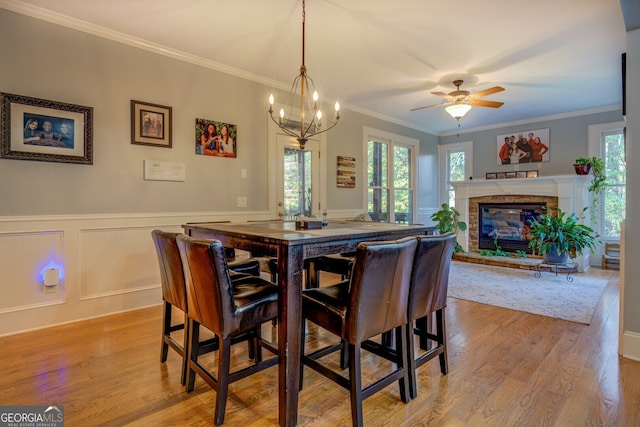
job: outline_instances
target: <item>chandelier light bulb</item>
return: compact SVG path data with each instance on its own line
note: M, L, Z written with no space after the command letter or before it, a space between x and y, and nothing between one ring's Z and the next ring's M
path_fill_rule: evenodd
M317 91L314 91L312 97L313 101L316 102L318 101L319 96Z
M269 99L269 104L273 106L275 101L275 99L273 95L274 94L270 94Z
M317 120L320 121L322 118L322 111L320 110L318 110L316 116L317 116Z

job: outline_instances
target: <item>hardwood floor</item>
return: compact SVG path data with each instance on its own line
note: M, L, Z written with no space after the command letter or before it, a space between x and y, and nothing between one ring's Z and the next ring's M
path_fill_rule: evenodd
M587 274L610 279L590 326L449 298L447 316L450 374L441 376L437 359L420 368L418 398L407 404L401 403L396 385L387 388L363 402L366 426L640 426L640 364L617 356L618 322L618 273L592 268ZM195 392L187 394L180 385L180 358L171 350L166 364L159 364L161 310L159 306L58 327L0 338L2 366L0 381L0 405L64 405L66 426L212 426L215 392L197 377ZM225 426L277 426L277 367L232 384L226 411ZM299 426L347 426L351 424L348 392L306 368L305 386L300 395ZM372 355L362 365L370 377L381 367ZM326 339L315 328L310 327L310 347ZM234 360L246 363L246 345L238 345ZM271 326L265 326L265 335L271 335Z

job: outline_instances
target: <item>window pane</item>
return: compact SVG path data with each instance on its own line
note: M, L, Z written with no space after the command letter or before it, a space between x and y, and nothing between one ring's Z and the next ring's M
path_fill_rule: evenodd
M413 209L412 202L412 190L404 189L394 189L394 215L395 217L394 222L399 223L411 223Z
M449 181L464 181L465 173L465 156L464 152L453 152L449 154Z
M284 164L285 168L284 173L285 184L284 193L284 212L285 218L291 218L302 215L310 215L312 212L311 187L311 151L305 151L289 148L285 148L284 159Z
M607 186L604 191L604 231L605 237L620 237L620 223L625 218L626 196L626 162L624 136L620 130L609 134L604 134L605 170L605 174L607 178Z
M379 142L369 141L368 144L368 182L370 187L387 187L388 185L387 178L388 172L387 161L388 163L387 154L387 145Z
M410 188L410 148L399 146L394 146L394 174L393 178L394 182L394 222L405 223L409 223L413 217L412 204L412 192Z
M604 231L606 237L620 237L620 224L625 216L626 190L626 186L607 186L604 192L605 210Z
M369 188L368 191L368 212L373 220L373 221L384 222L389 222L389 210L388 193L387 189Z

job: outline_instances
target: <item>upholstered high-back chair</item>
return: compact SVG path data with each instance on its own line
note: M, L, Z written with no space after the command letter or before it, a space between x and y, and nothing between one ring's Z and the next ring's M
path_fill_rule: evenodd
M304 355L304 323L302 330L302 364L310 367L350 391L353 426L363 425L362 401L379 390L397 381L400 388L400 398L406 403L408 399L408 373L406 369L406 332L410 278L417 240L413 237L394 241L365 243L358 244L353 272L350 280L336 285L302 290L303 317L331 332L341 339L341 344L318 350L308 355ZM397 369L363 389L360 366L361 348L365 348L364 343L370 338L388 331L394 331L399 344L396 352L380 351L368 346L366 348L393 362ZM349 379L319 363L318 359L331 352L342 348L345 342L347 346Z
M261 350L263 344L260 333L260 328L263 323L276 319L278 312L278 290L275 284L257 277L245 278L237 282L231 281L223 247L220 241L195 239L185 235L178 235L177 242L185 274L189 324L189 355L187 385L187 392L193 391L196 373L217 392L214 419L216 426L223 423L229 384L257 372L276 364L277 357L262 361ZM201 325L214 332L218 339L218 362L216 376L198 360L199 333ZM230 373L231 344L251 339L256 343L254 364ZM273 352L277 352L273 347L264 346Z
M409 377L411 398L415 398L417 394L416 369L435 357L439 356L442 375L448 373L448 366L446 340L446 327L445 316L450 266L456 237L454 232L442 235L417 237L418 244L415 254L412 271L408 307L409 333L407 341L409 345L408 354ZM418 356L414 356L413 334L418 335L421 349L426 351ZM431 316L434 312L436 318L435 331L431 331Z
M158 259L161 280L163 304L163 315L160 363L166 362L169 348L175 350L182 358L181 384L185 385L186 377L187 357L186 353L188 332L185 328L187 324L187 307L186 290L182 263L176 241L176 237L178 233L166 232L159 230L153 230L152 235ZM182 311L185 315L180 322L172 326L172 317L173 307ZM176 331L185 329L183 341L179 342L170 334Z

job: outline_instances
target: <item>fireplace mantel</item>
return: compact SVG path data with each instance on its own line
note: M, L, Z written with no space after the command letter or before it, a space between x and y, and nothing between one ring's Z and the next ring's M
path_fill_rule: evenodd
M589 206L590 200L588 187L592 176L565 175L543 177L487 180L482 179L459 182L449 182L455 188L455 207L460 213L460 220L469 223L469 199L486 196L514 195L523 196L549 196L558 198L558 207L563 211L568 213L573 212L580 214L585 206ZM458 234L458 241L465 250L469 250L469 231ZM588 253L578 260L578 267L580 271L586 270L590 264ZM589 225L589 214L582 220Z

